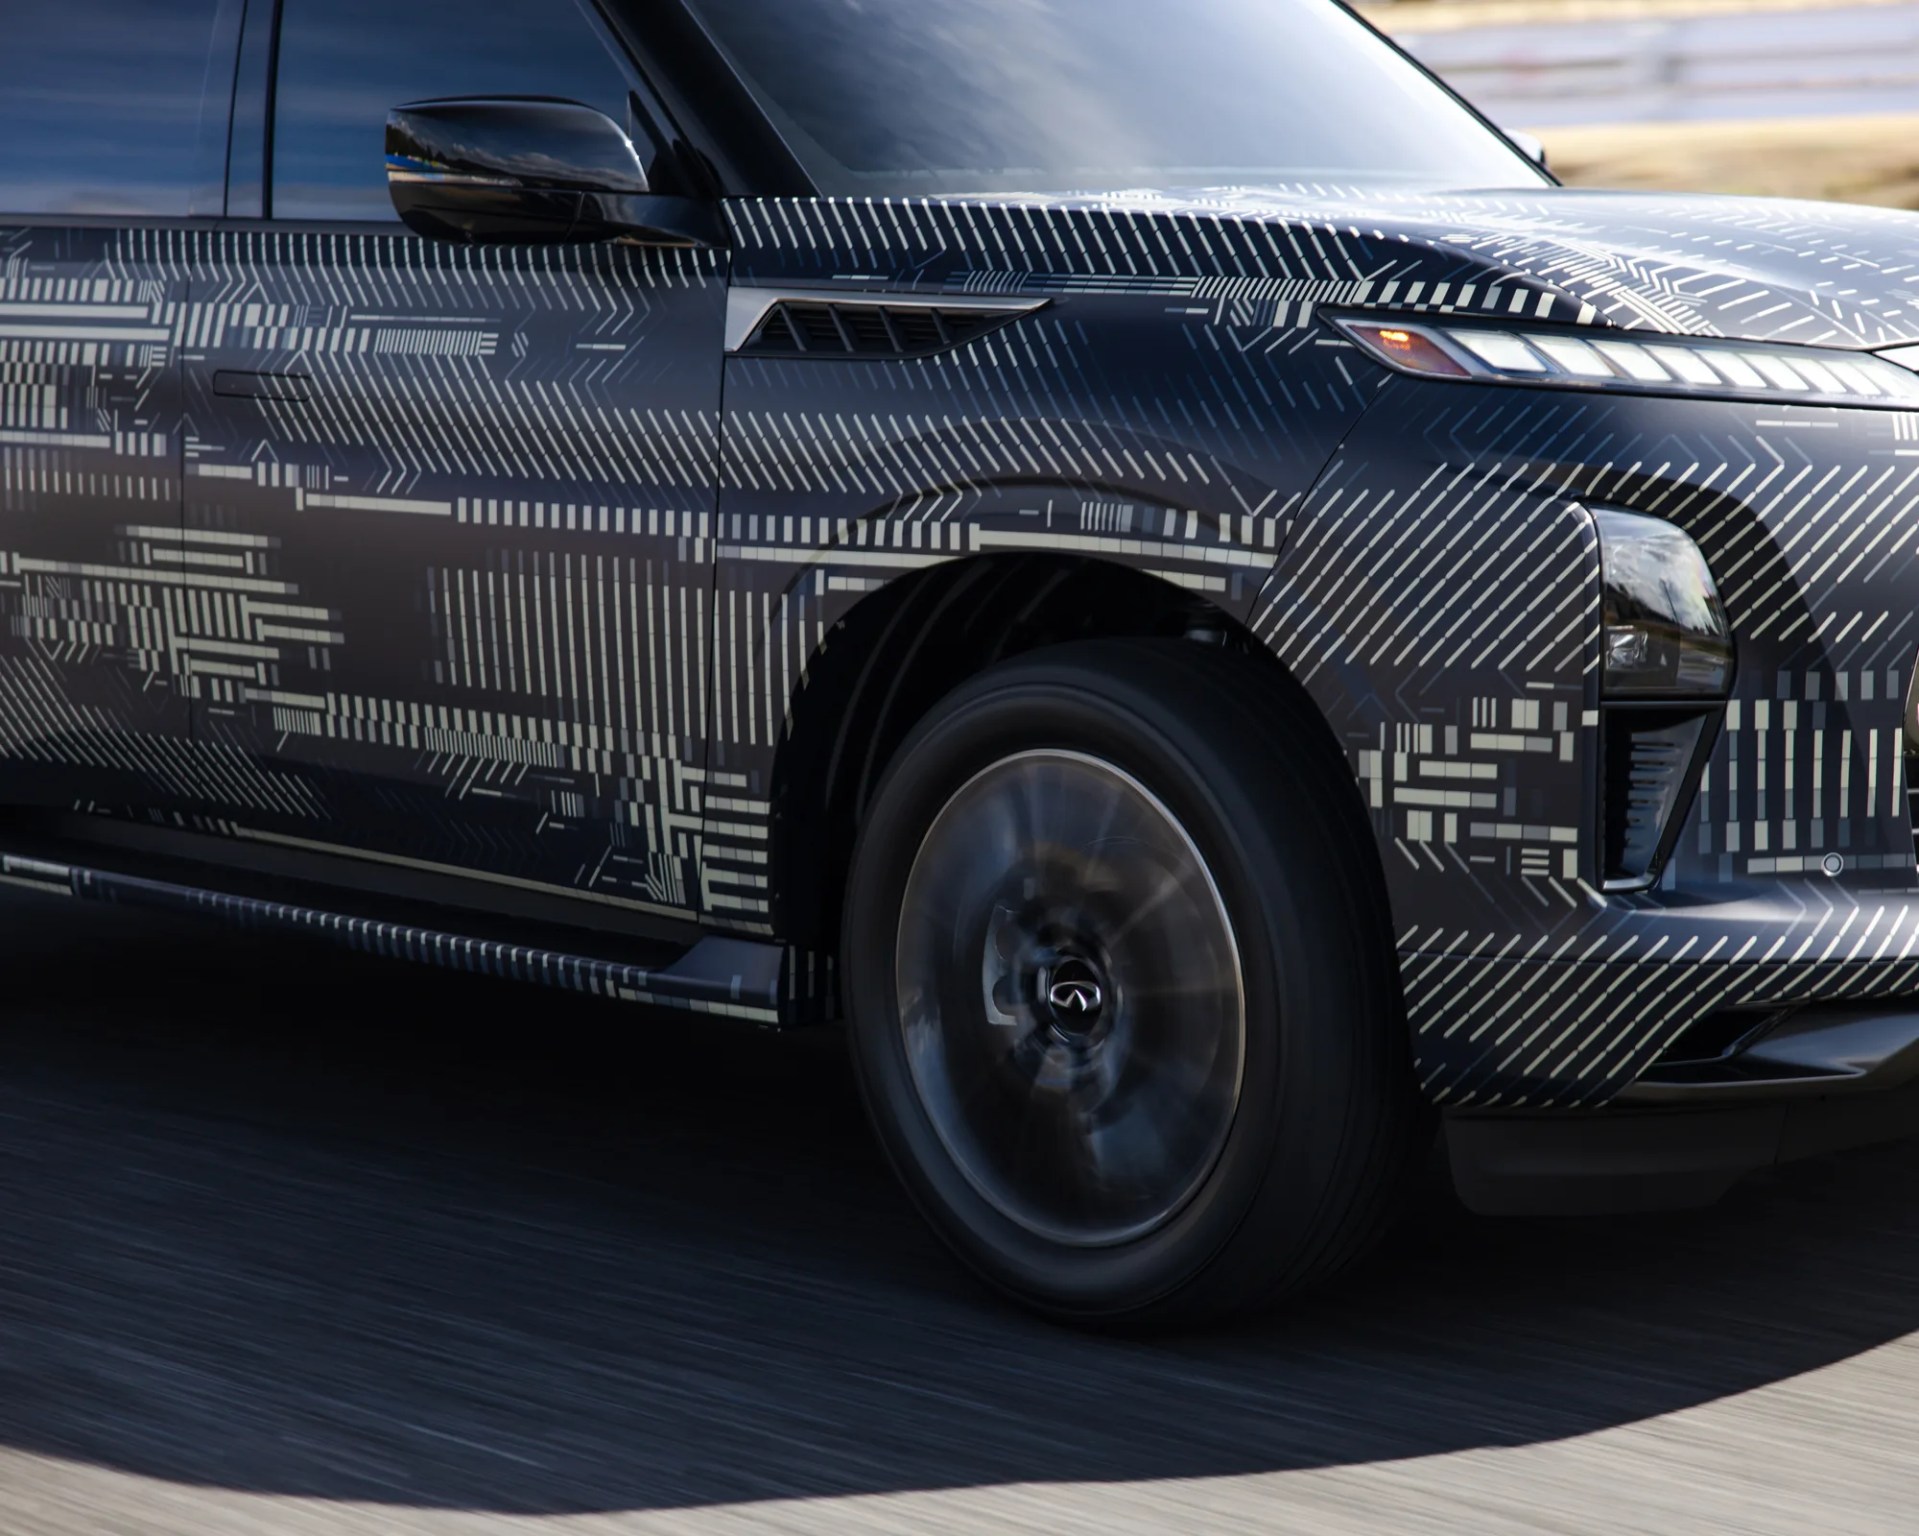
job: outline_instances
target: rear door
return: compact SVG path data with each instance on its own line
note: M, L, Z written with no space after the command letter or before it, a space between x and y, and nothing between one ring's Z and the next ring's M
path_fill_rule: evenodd
M448 870L673 916L694 908L709 679L711 562L726 275L724 253L611 244L559 247L467 246L422 240L397 223L384 185L384 122L391 106L440 96L531 95L577 100L631 126L633 76L590 11L571 0L282 0L262 220L232 232L198 278L185 521L190 536L228 540L234 567L262 586L228 610L230 653L201 703L198 730L229 767L227 812L235 836Z
M173 0L163 7L122 0L9 0L0 10L0 534L0 802L142 813L194 805L189 695L204 633L195 608L223 571L181 533L182 404L178 361L195 216L219 214L239 0Z

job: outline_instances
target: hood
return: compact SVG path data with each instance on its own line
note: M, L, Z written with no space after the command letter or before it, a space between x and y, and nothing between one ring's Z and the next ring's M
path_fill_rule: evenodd
M1313 276L1342 290L1321 301L1444 312L1477 311L1674 334L1870 348L1919 342L1919 214L1860 206L1704 195L1657 195L1542 188L1494 193L1254 190L1225 193L1132 193L1031 200L1051 208L1102 210L1114 216L1238 222L1272 238Z

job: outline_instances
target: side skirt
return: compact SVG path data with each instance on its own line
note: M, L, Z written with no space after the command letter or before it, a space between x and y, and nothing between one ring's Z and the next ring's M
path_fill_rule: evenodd
M777 945L707 935L664 964L647 966L463 934L407 923L374 919L292 902L226 893L208 888L12 854L0 854L0 882L43 892L127 906L187 912L246 929L297 933L366 953L624 1001L682 1009L778 1026L800 1021L805 1009L793 1007L794 980L788 976L789 952Z

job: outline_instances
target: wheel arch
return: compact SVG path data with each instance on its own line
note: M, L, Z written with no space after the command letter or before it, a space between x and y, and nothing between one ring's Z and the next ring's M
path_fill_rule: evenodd
M1257 660L1276 696L1322 728L1329 744L1338 747L1331 723L1277 655L1213 597L1126 562L1077 554L991 553L954 559L899 577L866 594L830 626L808 657L792 697L772 766L769 868L773 929L787 942L828 957L836 953L853 843L862 815L890 761L917 723L951 690L999 661L1067 640L1179 636L1244 652ZM1354 779L1354 807L1364 815L1359 786Z

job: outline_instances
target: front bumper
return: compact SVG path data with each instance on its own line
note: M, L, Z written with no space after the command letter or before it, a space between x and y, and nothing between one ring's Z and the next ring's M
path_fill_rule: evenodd
M1654 1067L1602 1110L1547 1115L1454 1113L1446 1121L1445 1137L1456 1188L1468 1208L1491 1215L1595 1214L1688 1208L1711 1203L1744 1176L1779 1163L1919 1134L1919 1000L1902 1004L1778 1009L1714 1056L1673 1060Z
M1444 1108L1524 1111L1593 1108L1619 1099L1667 1061L1697 1059L1699 1036L1735 1038L1781 1010L1818 1005L1892 1009L1919 1001L1919 897L1903 891L1872 891L1825 879L1809 890L1711 902L1659 895L1608 901L1557 943L1507 947L1504 953L1400 952L1401 979L1409 1018L1414 1022L1414 1060L1423 1089Z
M1447 1112L1586 1112L1617 1100L1689 1033L1727 1009L1919 998L1919 868L1908 809L1905 704L1919 654L1919 413L1591 396L1394 379L1344 444L1303 508L1255 613L1256 632L1308 687L1350 756L1375 835L1391 908L1419 1087ZM1717 579L1737 641L1737 674L1653 888L1631 894L1606 888L1601 814L1613 786L1602 739L1600 565L1588 507L1600 505L1668 518L1695 540Z

